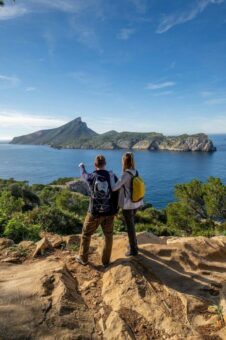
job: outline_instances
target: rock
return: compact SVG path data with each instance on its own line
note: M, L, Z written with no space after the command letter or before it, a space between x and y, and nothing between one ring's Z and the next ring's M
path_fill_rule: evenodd
M65 241L62 239L64 238L59 235L55 235L55 234L53 235L48 235L48 239L51 244L53 248L58 248L62 246L63 245L65 245Z
M133 146L132 148L135 150L146 150L150 149L152 142L153 141L147 140L142 140L138 142L134 145Z
M102 318L98 320L98 323L102 332L103 334L104 332L106 327L105 327L103 319Z
M166 244L167 238L163 239L159 243L148 233L142 233L137 236L143 241L139 243L140 255L130 259L123 257L129 241L121 236L115 239L112 251L114 264L107 269L103 275L102 297L107 309L111 309L115 313L106 323L106 330L104 334L106 339L123 338L122 334L113 332L119 332L117 327L120 323L120 317L126 326L133 330L133 339L200 339L217 336L222 340L226 331L226 327L223 323L209 327L212 322L212 316L208 311L208 305L223 306L223 318L226 313L225 275L226 271L225 257L226 253L226 236L218 238L195 237L185 238L174 238L173 242ZM117 321L113 328L115 317Z
M178 151L196 151L209 152L216 151L216 149L213 144L211 140L209 140L207 135L203 134L199 134L195 135L190 135L192 136L184 135L176 137L169 137L164 140L160 143L159 144L159 150Z
M142 232L137 234L138 245L147 244L153 244L151 243L158 244L166 244L166 241L163 239L162 239L155 235L151 232Z
M21 261L18 256L11 256L6 258L5 258L0 261L3 263L21 263Z
M136 150L150 150L155 151L159 150L166 151L184 151L182 152L194 151L211 152L216 150L211 140L209 140L208 136L204 134L198 134L196 135L185 135L174 137L170 137L158 136L154 138L150 139L144 139L139 141L131 147Z
M36 243L36 248L33 254L33 257L35 257L39 255L43 255L44 254L46 250L52 250L53 247L52 246L48 239L45 237L41 239L41 240Z
M91 288L94 288L96 285L96 281L94 278L93 280L87 281L86 281L80 286L80 290L83 291L87 290Z
M111 142L106 142L102 144L101 149L106 150L112 150L117 149L117 145L115 143Z
M118 313L113 311L112 311L109 316L106 322L106 329L104 332L104 339L109 340L133 340L135 339L130 329L120 317Z
M77 293L77 283L63 263L50 258L38 262L15 265L4 263L0 263L1 280L0 281L1 300L0 309L0 337L3 339L81 339L87 340L92 338L94 326L94 319L81 296Z
M0 238L0 250L10 247L14 245L14 241L10 239L4 238Z
M80 239L79 235L66 235L68 236L63 236L63 242L67 243L66 244L66 247L70 247L68 246L76 244L79 245L80 243Z
M98 265L97 254L90 256L90 265L85 267L75 264L72 256L65 256L65 251L54 252L47 258L31 259L23 264L12 264L11 249L4 251L10 253L4 262L0 262L0 337L7 339L98 339L98 335L104 339L166 339L176 340L183 339L215 339L224 340L226 332L226 297L226 266L225 262L226 250L226 236L219 236L211 238L203 237L163 237L159 238L153 234L144 232L138 234L139 250L139 256L128 258L123 255L128 245L128 237L124 234L116 235L113 243L112 264L105 270L101 270ZM96 236L94 241L95 247L101 251L102 242L101 238ZM67 236L67 242L74 244L79 239L78 235ZM67 268L63 263L67 263Z
M71 181L66 183L66 187L68 187L70 191L76 192L81 194L84 195L88 196L90 193L90 192L89 188L87 184L84 180L78 179L73 180L75 181Z
M33 241L25 240L23 241L21 241L18 245L18 247L20 247L26 250L29 250L35 246L35 243Z
M117 143L117 147L121 149L130 149L132 146L132 141L128 140L118 140Z
M99 311L100 315L103 317L105 315L105 311L103 307L101 307Z

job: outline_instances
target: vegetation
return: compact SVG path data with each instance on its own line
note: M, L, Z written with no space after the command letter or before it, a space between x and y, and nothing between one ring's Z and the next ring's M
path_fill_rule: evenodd
M17 243L23 240L31 240L35 241L39 239L41 231L45 231L63 234L71 234L81 232L82 224L88 208L88 197L82 195L54 185L30 185L26 182L19 182L12 179L4 180L0 180L0 236L11 238ZM170 203L164 210L158 210L154 208L149 204L137 212L136 219L137 231L150 231L159 236L182 236L195 235L211 236L219 234L226 235L226 186L217 178L210 177L205 183L195 180L189 183L177 185L175 189L176 202ZM115 232L120 232L125 231L122 213L119 212L115 221ZM54 182L56 185L66 183L67 179L63 178L58 181Z
M30 186L25 182L20 182L11 179L7 180L0 180L0 235L10 238L17 242L24 240L31 240L35 241L39 239L41 231L55 232L61 234L70 234L77 233L81 231L83 221L88 205L88 198L77 193L73 193L68 190L48 185L34 185Z

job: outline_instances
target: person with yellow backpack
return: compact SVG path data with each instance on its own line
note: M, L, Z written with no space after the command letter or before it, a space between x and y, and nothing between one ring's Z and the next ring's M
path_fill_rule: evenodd
M143 200L145 193L145 186L143 181L138 172L135 168L135 163L134 156L132 152L128 152L123 155L122 160L122 170L123 172L121 177L115 184L112 188L112 191L116 191L120 190L119 195L119 208L121 208L127 229L129 241L129 251L124 255L129 256L134 256L138 255L138 248L135 227L135 214L137 209L143 205Z

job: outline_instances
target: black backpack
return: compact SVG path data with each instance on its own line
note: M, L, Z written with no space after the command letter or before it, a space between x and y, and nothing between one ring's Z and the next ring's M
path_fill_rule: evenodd
M91 213L94 215L112 215L116 213L113 200L113 195L111 187L110 178L109 172L105 170L98 170L100 171L95 171L91 187Z

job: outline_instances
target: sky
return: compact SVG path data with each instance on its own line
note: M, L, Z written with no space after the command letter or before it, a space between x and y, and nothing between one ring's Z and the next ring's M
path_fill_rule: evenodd
M6 0L6 5L0 9L0 139L6 139L43 129L57 127L79 116L94 130L100 133L110 130L125 131L156 131L167 135L198 132L213 133L226 133L226 0L54 0L15 0Z

